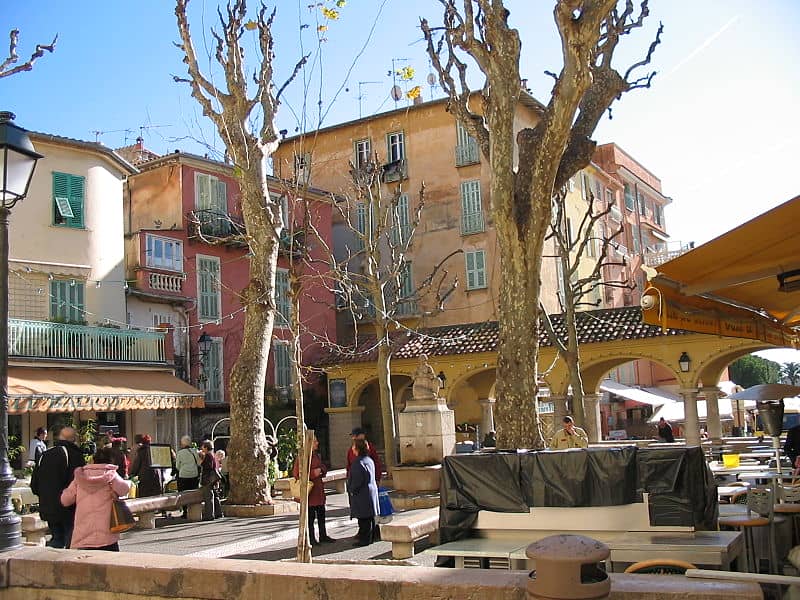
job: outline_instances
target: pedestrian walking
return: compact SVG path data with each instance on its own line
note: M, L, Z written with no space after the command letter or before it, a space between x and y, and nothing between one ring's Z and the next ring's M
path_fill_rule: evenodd
M326 529L326 497L323 479L327 472L327 468L323 462L319 453L319 440L314 437L310 462L309 481L313 484L308 496L308 526L312 547L321 543L331 543L336 540L328 536ZM300 479L300 457L295 460L293 475L295 479ZM319 536L315 536L314 521L317 521Z
M197 451L192 445L192 439L187 435L183 435L180 441L180 448L176 455L175 462L175 474L177 478L177 491L182 491L196 489L198 486L200 471L200 458Z
M129 473L131 477L138 476L137 497L147 497L159 495L163 493L163 480L161 470L152 467L152 458L150 452L151 437L147 434L137 434L134 439L137 446L130 466Z
M353 544L357 546L367 546L374 540L376 527L375 522L375 516L379 514L378 491L375 475L375 465L369 454L369 450L366 441L362 439L355 442L356 459L352 464L348 475L347 486L349 497L351 518L357 518L359 527L357 541Z
M64 427L60 431L53 447L42 454L38 464L34 469L31 481L31 490L38 496L40 517L47 522L52 536L47 545L56 548L66 548L70 546L74 523L75 513L74 507L64 507L61 502L61 494L72 482L75 469L85 466L85 460L81 451L77 444L77 431L71 427Z
M65 507L75 507L75 523L69 549L91 549L113 551L119 551L119 534L110 531L111 512L114 501L127 494L131 484L123 479L118 473L111 448L101 447L93 456L93 463L76 469L71 484L62 492L60 500Z
M203 521L209 521L223 517L220 499L219 488L221 477L212 444L208 439L201 443L200 483L203 494L204 505L203 508Z
M28 466L34 466L38 464L40 458L47 450L47 446L46 442L48 435L47 429L43 427L38 427L35 433L35 437L31 440L28 455Z

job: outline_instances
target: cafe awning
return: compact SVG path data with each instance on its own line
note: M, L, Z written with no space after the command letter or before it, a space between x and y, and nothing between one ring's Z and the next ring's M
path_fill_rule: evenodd
M657 267L658 273L643 294L643 320L650 324L659 324L663 327L759 340L778 346L797 346L800 323L800 195L709 242Z
M9 367L8 376L9 414L31 412L111 411L198 408L204 407L204 395L202 391L184 382L167 371L107 369L72 369L41 367Z
M657 407L670 403L675 402L675 399L659 394L655 394L643 389L624 385L609 379L602 381L599 387L600 391L605 392L639 403Z

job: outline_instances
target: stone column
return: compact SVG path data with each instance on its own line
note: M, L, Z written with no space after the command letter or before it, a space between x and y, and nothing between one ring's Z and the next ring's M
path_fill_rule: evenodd
M586 431L588 435L590 443L596 443L601 441L601 431L602 433L600 406L600 401L601 395L597 394L584 394L584 407Z
M496 401L494 398L479 399L482 410L481 431L481 436L485 436L489 431L495 431L495 428L493 412L493 407Z
M329 408L324 409L329 416L329 435L330 459L332 468L344 468L346 465L346 458L347 452L352 443L351 436L352 429L362 425L362 414L364 410L363 406L355 407Z
M700 446L699 422L697 407L697 399L698 389L680 389L679 393L683 399L684 407L684 437L686 446Z
M554 429L557 430L561 428L563 417L568 414L567 407L567 397L563 395L551 395L550 398L554 406Z
M706 424L709 438L716 443L720 443L722 436L722 426L719 411L719 407L718 402L720 394L720 390L715 386L710 387L704 387L700 389L704 395L706 400L707 414Z

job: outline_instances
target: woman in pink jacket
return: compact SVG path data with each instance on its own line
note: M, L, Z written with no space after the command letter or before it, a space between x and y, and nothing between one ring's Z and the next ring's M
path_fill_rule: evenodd
M112 505L114 500L128 493L131 484L119 476L110 451L106 448L100 448L94 456L93 463L75 470L74 479L61 495L61 503L65 506L76 504L75 524L70 549L92 549L114 551L119 551L119 534L110 532L110 522Z

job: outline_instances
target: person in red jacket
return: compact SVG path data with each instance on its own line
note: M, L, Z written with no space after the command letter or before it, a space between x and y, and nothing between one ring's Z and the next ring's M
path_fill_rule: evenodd
M346 467L349 478L351 464L358 459L358 453L356 449L356 440L362 440L366 442L368 450L368 454L374 463L375 469L375 475L376 483L380 483L382 472L382 465L374 445L366 441L366 431L362 428L358 427L353 429L351 433L352 441L352 446L348 449Z
M312 546L324 543L331 543L335 541L333 538L329 537L326 531L326 521L325 506L326 498L323 479L327 472L327 468L323 462L319 453L319 441L314 437L310 466L309 479L313 484L308 496L308 528ZM295 460L293 475L296 480L300 478L299 465L300 457ZM314 525L315 517L318 525L319 536L315 536Z

